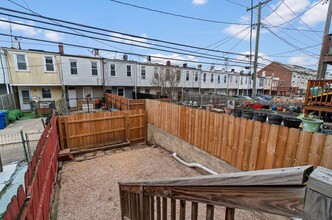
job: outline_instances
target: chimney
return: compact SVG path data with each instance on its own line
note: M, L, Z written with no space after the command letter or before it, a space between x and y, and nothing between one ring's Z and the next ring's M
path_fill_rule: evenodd
M169 62L168 60L166 63L167 66L170 66L171 64L170 60Z
M231 69L231 73L234 73L235 71L235 69Z
M214 71L215 67L213 65L210 67L210 71Z
M200 63L197 67L198 69L202 69L202 65Z
M183 63L183 68L187 68L187 63Z
M149 62L150 64L151 60L151 56L149 54L147 57L147 62Z
M95 57L99 57L99 50L98 49L94 49L94 55Z
M64 48L62 43L59 43L58 46L59 54L64 54Z
M123 60L126 61L128 60L128 55L126 54L123 55Z

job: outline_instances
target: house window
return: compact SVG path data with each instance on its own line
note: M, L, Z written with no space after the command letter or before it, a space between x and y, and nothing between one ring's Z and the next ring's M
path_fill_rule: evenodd
M189 71L187 71L186 74L186 81L190 81L189 80L190 75L189 77Z
M176 80L179 81L181 80L181 72L182 71L178 70L176 72Z
M110 64L111 76L116 76L115 64Z
M91 61L91 68L92 74L93 76L97 76L98 75L97 62L93 61L92 63Z
M229 79L231 84L233 81L233 77L232 76L228 77L231 79Z
M198 81L198 73L196 71L195 76L195 81Z
M54 65L54 61L53 56L46 56L44 57L45 59L45 71L50 72L54 72L55 70Z
M248 77L246 77L245 80L245 84L247 84Z
M145 93L148 94L150 93L150 89L145 89Z
M243 84L243 77L241 77L240 82L242 86Z
M213 83L214 78L214 74L211 74L211 83Z
M51 90L47 88L42 88L42 98L44 99L48 99L52 98L51 94Z
M227 76L225 74L224 79L224 83L228 82L227 81Z
M17 68L19 70L28 70L27 63L26 55L24 54L16 54Z
M131 77L131 65L127 65L127 77Z
M117 95L120 96L124 96L125 92L124 94L124 89L122 88L118 88L117 91Z
M166 80L169 80L170 78L170 70L168 69L166 69Z
M78 74L77 67L77 62L73 60L70 61L71 74L73 75L77 75Z
M146 70L145 66L142 66L141 69L141 79L145 80L146 78Z
M264 79L260 79L259 82L259 86L261 86L262 88L263 84Z
M235 83L239 82L238 81L238 77L235 77Z
M203 82L206 82L206 73L204 73L203 76Z
M221 75L218 75L217 80L217 81L220 85L221 81Z

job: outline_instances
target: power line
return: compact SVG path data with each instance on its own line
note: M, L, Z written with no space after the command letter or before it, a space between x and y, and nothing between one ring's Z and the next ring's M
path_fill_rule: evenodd
M247 9L247 6L237 2L235 2L231 0L224 0L235 5L238 5L239 6Z
M275 28L287 30L295 31L308 32L312 32L321 33L324 31L318 30L313 30L305 29L291 28L287 27L283 27L279 25L277 25L267 24L263 22L262 25L263 23L266 27Z
M268 56L272 56L286 54L294 52L298 52L300 50L299 49L295 49L295 50L286 51L284 52L278 53L267 55ZM316 45L312 45L307 47L300 48L301 51L302 50L303 50L319 46L321 46L321 44L314 44ZM320 55L316 54L314 55L318 56Z
M186 59L179 59L164 57L152 55L144 55L137 53L127 52L112 50L108 49L98 48L91 46L86 46L75 44L70 43L66 43L62 42L63 45L65 45L79 48L92 49L96 49L101 51L105 51L115 53L120 53L125 54L138 56L143 57L153 57L158 59L173 60L179 61L196 63L209 64L214 64L214 62L198 61L193 61ZM59 42L52 41L48 40L44 40L35 38L20 36L20 38L29 40L42 42L47 43L58 44ZM248 63L242 60L235 59L231 59L232 62L236 62L235 61L242 64L245 64ZM10 36L12 35L1 33L0 32L0 36Z
M288 41L275 33L273 31L266 27L267 30L276 37L288 45L294 48L303 52L303 53L308 54L308 55L316 58L318 57L315 57L316 55L310 52L308 52L293 44Z
M272 9L269 5L267 5L273 12L271 13L274 13L284 21L292 27L295 28L297 27L294 27L291 23L286 20L278 13L277 12L277 11ZM313 41L318 41L316 40L315 40L304 33L299 31L298 32L307 38Z
M137 38L147 40L163 43L167 44L171 44L182 47L189 47L195 49L204 50L214 52L227 53L227 51L215 50L213 50L196 46L192 45L184 44L168 41L158 39L139 36L137 35L129 34L122 32L115 31L107 29L101 28L96 27L69 21L54 18L41 15L38 15L24 12L10 9L6 8L0 7L0 10L10 11L11 12L18 13L34 17L37 17L45 19L51 20L68 24L82 27L95 30L106 32L110 33L123 35L129 37ZM25 19L29 19L33 21L44 23L46 24L46 22L44 21L40 21L29 18L25 18ZM240 53L232 53L230 54L237 55L243 55ZM54 25L54 24L47 22L47 24ZM70 27L74 29L76 28ZM125 40L129 40L131 39L127 39Z
M131 45L137 47L139 47L152 50L167 52L172 53L177 53L177 54L193 56L208 59L216 60L225 59L225 57L214 55L207 55L203 53L196 52L188 50L180 49L172 47L167 47L177 50L181 50L179 51L169 50L141 45L134 45L130 43L114 41L115 40L113 40L87 35L82 36L88 38L92 39L96 39L99 41L106 41L121 44L127 45ZM5 22L24 26L30 27L47 30L56 32L61 33L63 33L71 35L83 37L79 34L77 34L65 31L42 27L34 25L24 24L17 22L9 21L0 19L1 22ZM144 44L143 42L139 42L139 43ZM188 52L189 53L184 53L184 52Z
M306 26L311 30L318 36L320 37L320 35L315 32L314 31L308 24L301 19L301 17L297 16L297 15L283 0L282 3L297 17L298 17L299 20Z
M127 3L121 1L115 0L109 0L109 1L123 5L141 9L167 15L184 18L187 19L212 23L224 24L231 25L249 25L247 24L239 23L224 21L220 21L208 19L201 18L184 15L172 13L173 12L168 12L160 10L149 8L133 4Z

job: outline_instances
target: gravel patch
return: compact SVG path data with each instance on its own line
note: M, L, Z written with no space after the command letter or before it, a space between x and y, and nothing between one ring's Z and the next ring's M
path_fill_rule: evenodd
M196 170L186 167L175 160L168 151L158 148L144 148L146 149L133 150L107 155L90 160L86 160L81 162L71 162L64 164L61 173L61 185L58 212L58 220L79 219L121 219L120 208L118 182L123 181L132 181L152 179L165 179L175 177L179 177L198 176L202 174ZM235 219L265 219L260 214L241 210L236 210ZM215 219L224 218L225 209L222 207L215 207ZM205 219L206 205L200 204L199 207L200 219ZM190 203L187 201L187 218L190 219Z

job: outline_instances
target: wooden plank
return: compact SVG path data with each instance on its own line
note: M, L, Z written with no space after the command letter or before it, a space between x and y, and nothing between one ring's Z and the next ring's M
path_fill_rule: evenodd
M155 211L154 205L155 207L155 200L154 196L150 196L149 199L150 197L150 203L149 201L150 209L150 220L154 220L155 216L155 212L154 209Z
M229 115L223 115L223 126L222 141L221 152L221 156L220 154L221 159L225 160L226 158L227 146L228 142L227 137L228 139L228 125Z
M65 124L65 128L66 140L66 148L70 148L71 147L70 142L69 135L68 120L65 116L64 120Z
M278 137L279 128L280 126L272 124L270 128L266 153L264 165L264 169L269 169L273 168L274 159L275 155L276 148Z
M245 138L246 132L247 120L243 118L241 118L241 122L240 120L241 126L239 136L238 154L237 155L236 166L238 169L242 169L242 167L244 151Z
M235 214L235 209L233 208L226 207L225 216L225 220L234 220Z
M288 136L289 128L284 126L280 126L277 140L276 151L274 161L273 168L280 168L284 167L283 165L285 153L286 152L287 140Z
M263 123L261 127L261 131L259 144L258 149L256 166L256 170L260 170L264 169L265 160L266 154L266 152L268 141L269 132L270 128L270 124L267 123Z
M171 220L176 220L176 200L175 199L171 199Z
M156 200L157 201L156 204L157 208L156 206L157 214L156 212L157 217L156 218L157 220L161 220L161 201L160 197L157 197Z
M332 169L332 135L328 135L326 138L325 145L323 150L322 157L320 162L320 166L327 167L325 168Z
M252 139L251 146L249 154L249 161L248 170L256 170L256 166L258 154L259 144L261 129L262 123L258 121L255 121L254 124L253 134Z
M179 219L181 220L185 220L186 212L186 201L184 200L180 200L180 208Z
M60 116L60 117L57 118L57 122L59 134L60 144L60 148L61 150L65 149L65 144L64 140L63 127L64 126L62 122L62 118L64 118Z
M236 166L236 162L238 153L239 137L241 125L241 119L240 117L236 117L234 121L233 138L233 143L231 153L231 158L230 163L232 166Z
M219 186L211 187L193 186L191 187L187 186L170 187L160 186L146 186L146 195L156 195L180 200L184 202L188 200L195 202L230 207L230 208L251 209L256 211L285 216L303 218L303 211L306 186L288 186L286 185L278 187L274 186L266 186L262 187L258 186L227 186L223 187ZM185 215L185 208L182 204L180 207L180 219L184 219Z
M228 122L227 143L226 154L225 161L229 163L231 162L232 152L233 143L234 135L234 129L235 117L231 115L230 114Z
M286 148L284 161L283 166L285 167L289 167L293 166L296 152L296 150L298 146L298 142L300 134L300 130L298 129L293 128L289 129L288 139Z
M309 151L308 158L308 164L313 165L316 167L319 165L321 157L322 157L323 150L326 139L326 135L321 133L314 133L312 139Z
M220 158L221 158L223 145L223 138L224 130L225 128L223 126L224 116L223 114L219 114L218 117L219 124L219 128L218 132L219 132L218 138L218 142L217 157Z
M296 153L295 159L294 166L302 165L306 165L307 163L308 156L311 142L312 136L313 133L311 132L306 131L302 131L300 135L299 144Z
M198 203L196 202L192 202L191 209L191 220L198 220Z
M102 121L107 120L112 120L121 118L125 118L125 115L122 115L118 116L105 117L99 118L94 118L94 117L90 119L74 120L73 120L69 117L68 121L69 120L71 120L67 123L70 124L74 124L88 122ZM84 114L79 114L80 116L84 116ZM87 114L87 116L89 116L92 114Z
M208 204L207 203L206 212L206 220L214 220L214 205Z
M228 173L216 175L212 175L195 177L177 178L165 180L142 181L136 182L120 182L120 187L125 187L121 185L133 186L138 185L150 185L177 186L198 186L196 185L205 186L248 186L253 185L257 186L272 185L276 186L279 185L303 185L308 179L308 175L313 171L313 166L305 166L295 167L275 169L255 171Z
M115 129L107 130L98 132L88 133L77 135L73 135L69 137L69 139L73 139L82 137L95 136L101 134L111 133L119 131L124 131L127 129L123 127L124 128Z
M254 121L252 120L248 120L246 126L246 131L244 141L243 157L242 166L241 170L247 171L249 167L249 156L252 139L253 132L254 128Z
M162 218L163 220L167 220L167 198L163 197L162 200Z

